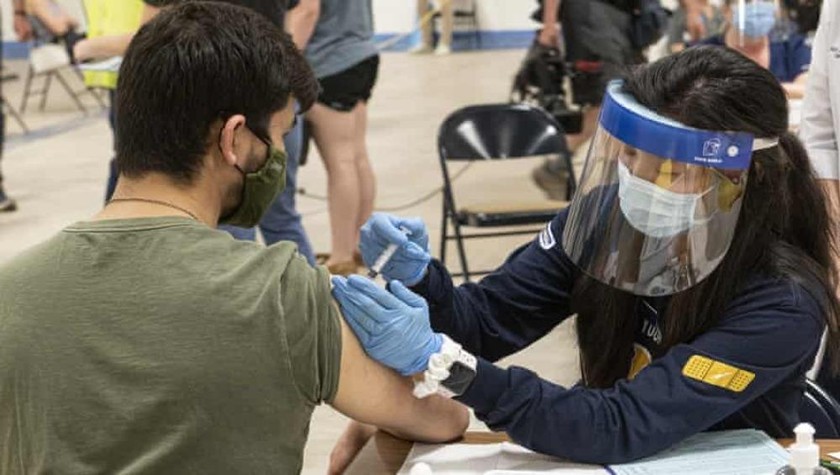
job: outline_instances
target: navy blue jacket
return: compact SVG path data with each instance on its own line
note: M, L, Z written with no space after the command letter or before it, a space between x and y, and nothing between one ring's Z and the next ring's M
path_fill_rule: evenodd
M479 358L477 377L459 400L474 409L477 416L493 430L506 432L515 442L539 452L588 463L621 463L654 454L693 434L706 430L758 428L775 437L789 436L798 421L798 408L804 388L804 375L813 363L824 327L819 303L806 289L788 279L756 276L728 306L717 326L693 340L667 349L657 347L661 340L659 309L663 311L668 299L638 299L635 311L640 313L637 346L646 350L653 360L633 378L619 381L610 389L591 389L578 385L568 388L551 383L522 368L501 369L491 363L530 345L570 316L571 292L580 272L563 251L561 240L567 214L564 210L549 225L550 232L515 251L497 271L478 282L454 287L447 270L434 260L425 279L413 289L428 300L433 328L450 336ZM746 388L738 392L682 375L687 362L695 354L756 375Z
M809 70L812 54L811 46L805 36L798 33L794 33L770 39L770 61L768 68L781 83L787 83L795 81L799 76ZM702 40L696 44L705 45L725 46L724 35L717 35Z

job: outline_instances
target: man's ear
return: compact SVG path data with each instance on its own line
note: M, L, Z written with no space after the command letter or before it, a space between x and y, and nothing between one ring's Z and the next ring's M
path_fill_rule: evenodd
M242 115L238 114L232 116L224 122L220 135L219 142L219 147L223 160L227 163L232 166L239 164L239 156L240 152L237 149L238 130L245 125L247 119Z

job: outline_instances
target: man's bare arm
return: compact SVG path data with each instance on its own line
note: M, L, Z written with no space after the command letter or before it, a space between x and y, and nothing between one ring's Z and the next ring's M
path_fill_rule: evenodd
M426 442L445 442L461 436L469 424L469 415L466 407L452 400L438 396L418 399L412 395L413 381L375 362L366 355L355 336L342 319L342 345L341 368L338 391L331 405L340 412L359 422L376 426L400 438Z

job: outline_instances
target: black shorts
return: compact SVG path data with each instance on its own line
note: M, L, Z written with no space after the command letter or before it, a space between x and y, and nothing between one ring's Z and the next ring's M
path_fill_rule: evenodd
M577 70L572 82L573 103L584 105L600 105L609 80L621 77L627 70L629 66L645 61L642 52L635 49L631 41L632 15L628 12L603 1L591 0L563 0L561 4L561 17L567 61L573 64Z
M367 102L370 98L377 79L379 64L379 55L368 58L339 73L319 79L322 91L317 101L332 109L343 112L348 112L354 109L359 102Z

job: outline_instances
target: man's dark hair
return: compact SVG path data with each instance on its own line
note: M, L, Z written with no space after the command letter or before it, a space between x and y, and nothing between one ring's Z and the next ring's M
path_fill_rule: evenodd
M242 7L216 2L186 2L162 12L138 32L128 49L121 67L117 93L117 162L121 173L135 177L151 172L161 172L180 182L188 183L194 178L209 147L218 138L219 130L210 130L213 123L236 114L245 115L249 129L264 140L269 140L268 125L272 115L285 107L292 96L304 112L315 102L319 89L316 78L290 37L259 14Z

